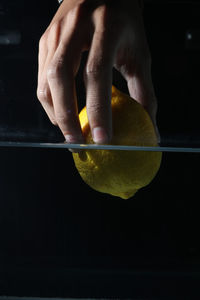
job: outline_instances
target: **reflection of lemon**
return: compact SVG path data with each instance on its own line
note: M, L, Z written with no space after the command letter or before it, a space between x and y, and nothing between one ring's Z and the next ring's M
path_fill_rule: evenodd
M160 166L162 154L161 152L139 151L127 151L105 150L84 150L80 153L73 153L74 162L83 180L94 189L98 191L120 197L124 199L128 199L136 193L138 189L145 186L150 183L156 174ZM114 87L112 87L112 107L113 129L113 136L111 144L120 145L153 146L157 146L157 139L153 124L148 114L140 104L128 96L122 93ZM79 114L82 130L85 137L86 143L93 143L87 117L86 107Z

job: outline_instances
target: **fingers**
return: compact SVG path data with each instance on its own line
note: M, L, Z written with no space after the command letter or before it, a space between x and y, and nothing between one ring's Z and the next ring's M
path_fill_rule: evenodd
M94 25L89 33L85 30L88 25L84 26L83 20L80 22L80 16L83 10L73 10L67 16L62 29L52 26L48 29L46 41L45 37L41 40L39 56L38 87L37 95L40 101L53 124L57 124L68 142L77 143L83 142L83 138L79 121L75 85L75 76L79 67L82 51L87 48L86 44L90 45L88 60L85 73L86 91L87 98L86 101L88 117L94 141L98 143L106 143L111 139L112 131L111 100L112 70L115 47L115 43L111 41L108 28L105 31L105 11L97 10L100 15L94 19Z
M158 140L159 143L160 141L160 136L156 121L157 109L157 98L156 98L154 89L150 72L150 69L148 73L148 68L145 68L146 72L141 72L141 70L134 76L128 79L128 87L130 95L130 96L136 100L146 109L150 116L154 125L154 126Z
M41 41L39 55L38 86L38 97L53 124L57 124L68 142L77 143L82 142L83 138L79 121L77 105L77 101L75 85L75 77L80 64L81 56L82 51L89 48L89 54L85 72L86 100L87 112L90 126L94 142L99 143L107 143L111 140L112 134L111 85L112 87L112 70L120 39L120 43L130 35L126 34L124 36L120 30L121 23L108 17L108 6L102 5L92 11L90 16L85 17L85 13L84 6L79 6L78 9L68 11L66 15L63 13L62 18L62 22L53 24L49 27L46 36ZM139 70L142 65L142 72L128 72L129 59L124 54L121 58L122 63L121 67L126 69L126 77L128 84L130 95L141 103L150 113L154 121L157 108L150 77L143 64L135 69ZM117 28L112 24L118 24ZM127 45L122 43L125 49ZM128 54L130 49L128 42ZM148 101L151 97L152 101Z
M62 35L60 35L60 27L57 23L53 24L48 32L47 37L42 39L40 43L38 79L38 85L37 94L39 99L49 118L53 124L57 124L60 128L67 141L71 143L78 143L83 142L83 139L79 121L75 85L75 80L74 78L79 67L82 48L81 40L78 35L76 37L74 28L76 23L71 20L72 15L69 16L66 23L62 29Z
M153 122L158 139L160 142L160 137L158 129L156 120L157 110L157 101L152 80L151 71L151 57L147 43L144 34L141 33L139 36L142 40L142 42L140 41L141 46L139 48L139 52L137 48L136 49L134 44L130 46L131 52L130 50L126 51L118 57L118 61L115 65L116 69L120 72L125 79L126 79L130 96L140 103L146 110L149 114ZM125 49L127 48L125 44Z
M115 42L111 40L111 36L108 32L109 30L104 31L105 24L101 24L101 22L104 22L103 17L98 19L99 22L94 25L96 25L91 46L85 71L86 99L87 114L93 139L95 143L108 143L112 136L112 122L111 99L112 71L114 56L115 46Z
M74 65L73 58L79 61L81 54L74 53L69 53L69 47L61 43L56 51L56 52L49 68L48 69L47 78L49 86L51 93L54 110L55 117L58 124L67 142L75 143L79 143L83 142L83 139L80 125L78 115L77 100L76 95L74 74Z
M37 92L37 96L40 102L47 114L51 122L55 125L57 125L57 123L55 119L54 109L50 90L47 80L47 70L49 63L51 60L54 54L57 45L55 42L55 35L52 29L51 31L51 36L50 34L47 38L47 34L43 35L39 43L38 67L38 81ZM51 45L50 47L48 46Z
M155 119L157 111L157 103L154 89L151 76L151 71L149 63L144 62L146 58L143 58L142 63L140 61L140 67L136 66L136 69L133 75L127 77L127 81L129 92L132 98L136 99L149 113L152 119Z

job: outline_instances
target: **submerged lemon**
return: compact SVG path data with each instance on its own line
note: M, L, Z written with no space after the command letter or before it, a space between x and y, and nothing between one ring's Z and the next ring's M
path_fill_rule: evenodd
M92 188L100 192L106 193L126 199L131 197L141 188L149 184L156 174L160 166L162 154L161 152L139 151L127 151L105 150L84 150L80 153L73 153L73 157L75 165L83 180ZM113 137L110 144L115 145L155 146L158 146L156 133L151 119L145 109L136 101L127 95L112 87L112 108L113 130ZM93 143L85 106L79 115L81 126L87 144Z

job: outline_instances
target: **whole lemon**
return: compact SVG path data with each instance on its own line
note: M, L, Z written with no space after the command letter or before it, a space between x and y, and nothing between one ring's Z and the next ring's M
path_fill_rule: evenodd
M83 180L92 188L100 192L106 193L126 199L131 197L141 188L149 184L156 174L160 166L162 154L161 152L141 151L103 150L84 150L79 153L73 153L73 157L75 165ZM157 138L153 124L149 115L143 107L136 101L127 95L119 91L113 85L112 90L112 99L111 103L112 107L113 136L110 144L115 145L155 146L158 146L157 142ZM87 144L93 143L87 116L86 108L85 106L79 115L82 130Z

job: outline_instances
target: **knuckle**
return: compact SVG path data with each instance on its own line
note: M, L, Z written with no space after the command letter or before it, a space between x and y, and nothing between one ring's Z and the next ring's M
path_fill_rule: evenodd
M52 34L58 33L56 32L59 30L60 26L60 22L56 21L51 25L51 26L49 30L49 33Z
M105 66L103 62L100 59L95 61L96 60L89 61L86 67L86 68L85 72L87 77L97 77L101 75L101 74L105 72Z
M51 123L56 126L58 125L58 124L55 119L51 118L50 119Z
M103 3L99 3L99 5L97 4L93 14L94 16L95 21L99 22L103 25L106 20L106 19L108 15L109 10L107 5Z
M89 105L88 103L87 110L88 115L97 115L101 113L99 112L105 111L105 108L102 103L95 103L91 102Z
M46 102L48 102L50 98L50 93L49 89L45 87L44 89L44 87L42 88L39 86L38 85L37 92L37 97L41 103Z
M47 70L47 79L49 80L60 79L62 77L63 71L63 59L61 58L60 57L58 61L57 59L57 62L50 65Z
M48 38L47 33L46 31L41 37L39 41L39 49L41 50L46 47L47 42Z
M69 11L68 16L70 18L77 19L79 17L80 11L80 6L81 8L80 4L77 4L76 6Z
M60 32L60 28L62 23L62 18L59 22L57 21L56 21L49 27L46 39L46 43L47 43L49 48L52 48L53 45L51 44L57 44L59 39Z
M69 21L71 27L74 27L74 30L80 23L80 25L82 24L83 26L83 23L81 23L82 16L84 15L84 1L80 1L80 3L76 4L76 6L69 11L67 17L67 18Z

